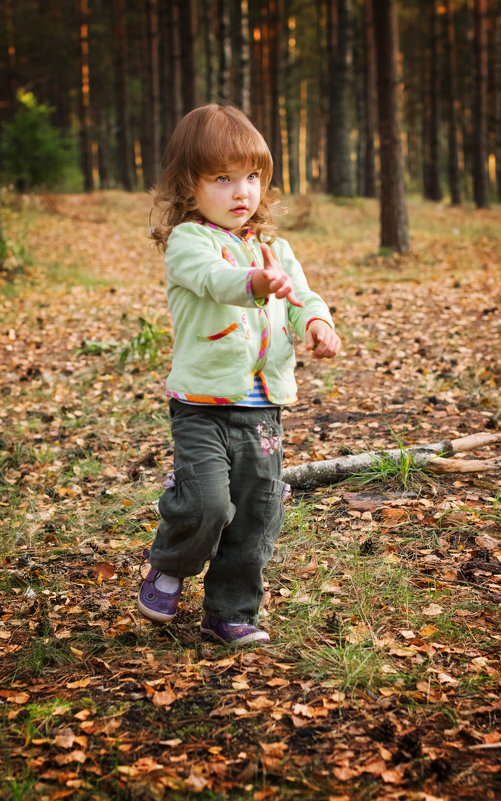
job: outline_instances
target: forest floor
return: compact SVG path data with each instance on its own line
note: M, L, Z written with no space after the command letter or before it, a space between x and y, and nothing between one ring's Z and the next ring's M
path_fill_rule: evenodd
M1 549L0 678L0 794L5 801L126 800L355 801L493 801L501 795L500 663L501 483L499 472L450 474L439 478L403 460L396 471L378 461L368 484L362 475L347 483L296 492L287 503L284 529L267 569L262 623L272 635L270 645L232 651L200 636L202 580L191 580L170 628L152 625L137 612L136 597L144 566L142 553L154 535L161 482L173 463L164 389L171 343L162 260L148 239L149 196L107 192L93 195L7 198L2 212L4 230L11 244L0 296L1 395L0 474ZM284 414L286 466L350 453L431 442L501 428L501 207L485 211L409 201L411 252L404 256L378 252L378 206L371 200L335 203L324 197L291 199L283 228L309 278L331 306L345 347L336 361L317 362L297 343L299 402ZM469 455L482 459L500 454L495 444Z

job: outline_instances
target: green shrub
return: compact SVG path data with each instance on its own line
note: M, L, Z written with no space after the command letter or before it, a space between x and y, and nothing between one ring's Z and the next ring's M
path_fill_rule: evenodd
M33 94L20 90L17 95L18 107L14 118L3 125L0 134L0 175L4 183L14 184L17 190L22 192L37 188L53 188L62 181L67 171L74 171L76 159L75 151L69 138L54 127L50 120L51 108L42 104L38 104Z

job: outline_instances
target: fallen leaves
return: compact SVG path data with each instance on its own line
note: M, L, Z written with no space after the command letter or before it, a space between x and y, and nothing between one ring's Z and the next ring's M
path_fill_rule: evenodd
M157 514L151 501L172 461L162 386L170 355L167 339L157 370L140 361L120 371L113 342L125 345L136 332L138 317L162 318L154 283L162 278L157 255L142 246L142 222L149 210L149 198L114 193L59 199L74 210L86 205L83 216L34 218L28 232L40 272L59 258L65 272L77 261L100 276L97 285L28 286L20 297L0 298L6 366L2 378L2 479L17 502L0 501L12 521L6 536L2 577L9 589L0 619L6 750L17 779L29 764L40 796L54 799L94 793L97 782L108 795L236 794L262 801L283 795L344 801L368 793L382 801L412 796L413 801L459 801L471 786L486 797L499 763L499 623L494 605L500 601L499 484L461 476L422 486L417 494L389 484L352 491L330 486L287 502L287 524L267 573L266 613L274 641L269 648L230 653L198 639L202 582L193 582L170 629L151 628L134 612L141 554L156 530ZM388 448L393 439L431 441L499 425L499 375L495 364L493 315L478 315L478 308L494 308L499 289L493 249L476 243L461 266L445 239L431 241L424 231L413 254L392 266L391 283L375 262L366 270L367 242L336 246L336 285L332 281L332 225L321 255L320 232L299 242L311 281L337 306L345 347L333 373L330 364L314 364L298 344L300 403L284 413L286 465L330 457L342 449ZM111 221L91 230L84 220L105 214ZM329 214L360 214L356 208L330 206ZM423 262L424 253L436 255L441 274ZM357 295L352 277L355 263L364 291ZM373 673L366 671L366 658L375 657ZM459 268L462 287L453 286Z
M443 607L434 603L432 603L427 606L421 609L422 614L431 617L437 617L443 613Z
M152 700L154 705L158 707L170 707L177 697L176 693L169 688L163 691L155 691L152 696Z

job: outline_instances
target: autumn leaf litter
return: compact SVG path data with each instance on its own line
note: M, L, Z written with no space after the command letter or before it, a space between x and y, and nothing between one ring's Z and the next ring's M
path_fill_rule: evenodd
M3 353L1 463L3 530L0 647L3 653L0 698L4 721L3 793L8 798L25 782L33 798L181 798L442 799L497 798L501 741L499 726L500 479L497 474L418 475L412 486L402 486L398 479L366 485L344 484L297 493L287 504L286 525L268 569L263 623L273 636L271 646L234 652L200 639L201 579L192 580L170 630L143 622L135 606L144 549L152 540L157 518L155 507L163 477L173 465L163 386L171 344L161 260L147 239L148 196L108 192L100 195L32 198L6 211L11 236L24 229L31 262L0 302ZM297 228L294 200L283 226L311 281L333 307L345 348L337 362L316 364L297 342L299 403L284 415L286 466L366 450L436 441L500 427L500 210L475 212L411 202L412 252L402 258L377 255L377 204L363 200L340 206L316 197L308 228ZM489 446L474 456L492 457Z

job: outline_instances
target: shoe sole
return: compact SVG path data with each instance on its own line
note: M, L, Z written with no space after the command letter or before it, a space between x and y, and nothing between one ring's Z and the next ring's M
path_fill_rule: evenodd
M260 643L269 642L270 640L269 636L263 637L256 636L255 634L251 634L232 640L226 640L211 629L201 627L200 628L202 633L209 635L226 645L241 645L253 643Z
M144 617L152 621L162 623L167 623L171 622L174 617L176 613L172 615L168 615L164 613L156 612L143 605L141 601L138 598L137 605L139 610Z

